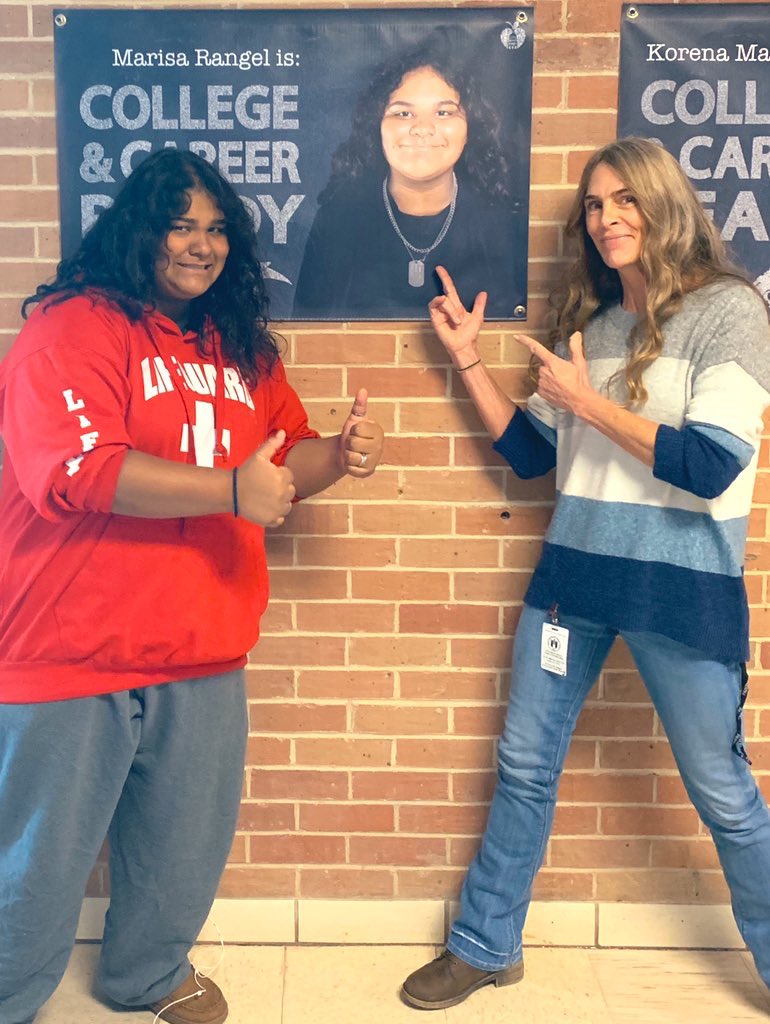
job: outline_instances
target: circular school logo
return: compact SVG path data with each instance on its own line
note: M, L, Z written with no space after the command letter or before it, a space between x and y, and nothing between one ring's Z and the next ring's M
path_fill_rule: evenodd
M548 644L550 649L555 652L559 651L561 647L561 643L560 639L556 636L551 636L548 640Z
M526 38L526 33L522 26L517 23L506 22L506 27L501 31L500 36L501 41L505 48L510 50L517 49L522 46Z

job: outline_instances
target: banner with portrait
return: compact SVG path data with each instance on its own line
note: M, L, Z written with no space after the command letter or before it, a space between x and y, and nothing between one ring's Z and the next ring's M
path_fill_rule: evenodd
M63 255L68 256L141 158L167 145L190 149L216 165L244 200L256 225L274 320L426 320L428 301L441 291L435 265L446 265L468 305L480 289L489 292L488 319L525 319L532 71L533 12L531 7L308 10L202 10L192 7L182 10L55 10L54 21L58 148Z
M770 304L770 4L735 4L708 5L625 5L622 14L618 130L620 136L638 135L658 139L679 161L728 244L734 257L749 273Z

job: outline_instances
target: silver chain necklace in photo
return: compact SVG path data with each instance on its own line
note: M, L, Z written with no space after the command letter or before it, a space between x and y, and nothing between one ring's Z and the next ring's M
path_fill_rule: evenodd
M408 266L408 284L413 287L418 288L423 286L425 281L425 257L435 249L444 238L452 222L455 211L458 188L458 184L454 172L452 176L453 184L452 197L448 213L443 225L432 244L426 248L420 248L411 244L403 235L396 221L389 198L387 186L388 178L383 179L382 191L385 207L392 227L405 248L410 258Z

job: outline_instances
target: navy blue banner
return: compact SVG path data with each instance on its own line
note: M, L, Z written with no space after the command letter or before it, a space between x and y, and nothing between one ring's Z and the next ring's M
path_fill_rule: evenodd
M526 319L533 8L342 10L198 10L56 10L54 17L58 147L63 255L68 255L140 159L165 146L189 148L215 164L241 194L257 225L274 318L304 320L382 320L427 319L427 302L440 291L435 265L447 266L467 304L481 288L490 292L489 319Z
M737 261L746 268L770 304L770 4L625 5L622 12L618 134L657 138L678 160L693 183Z

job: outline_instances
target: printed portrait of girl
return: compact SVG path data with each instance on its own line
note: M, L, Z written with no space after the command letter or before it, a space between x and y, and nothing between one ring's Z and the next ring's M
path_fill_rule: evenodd
M479 57L460 35L439 29L418 46L389 59L377 69L355 106L350 137L333 153L330 179L320 195L318 209L306 243L294 303L295 316L324 319L427 319L427 303L442 291L435 266L450 266L460 295L467 302L481 289L489 291L488 318L511 318L515 304L514 269L517 258L526 257L525 197L512 195L510 168L500 141L501 126L490 101L484 97L474 69Z

